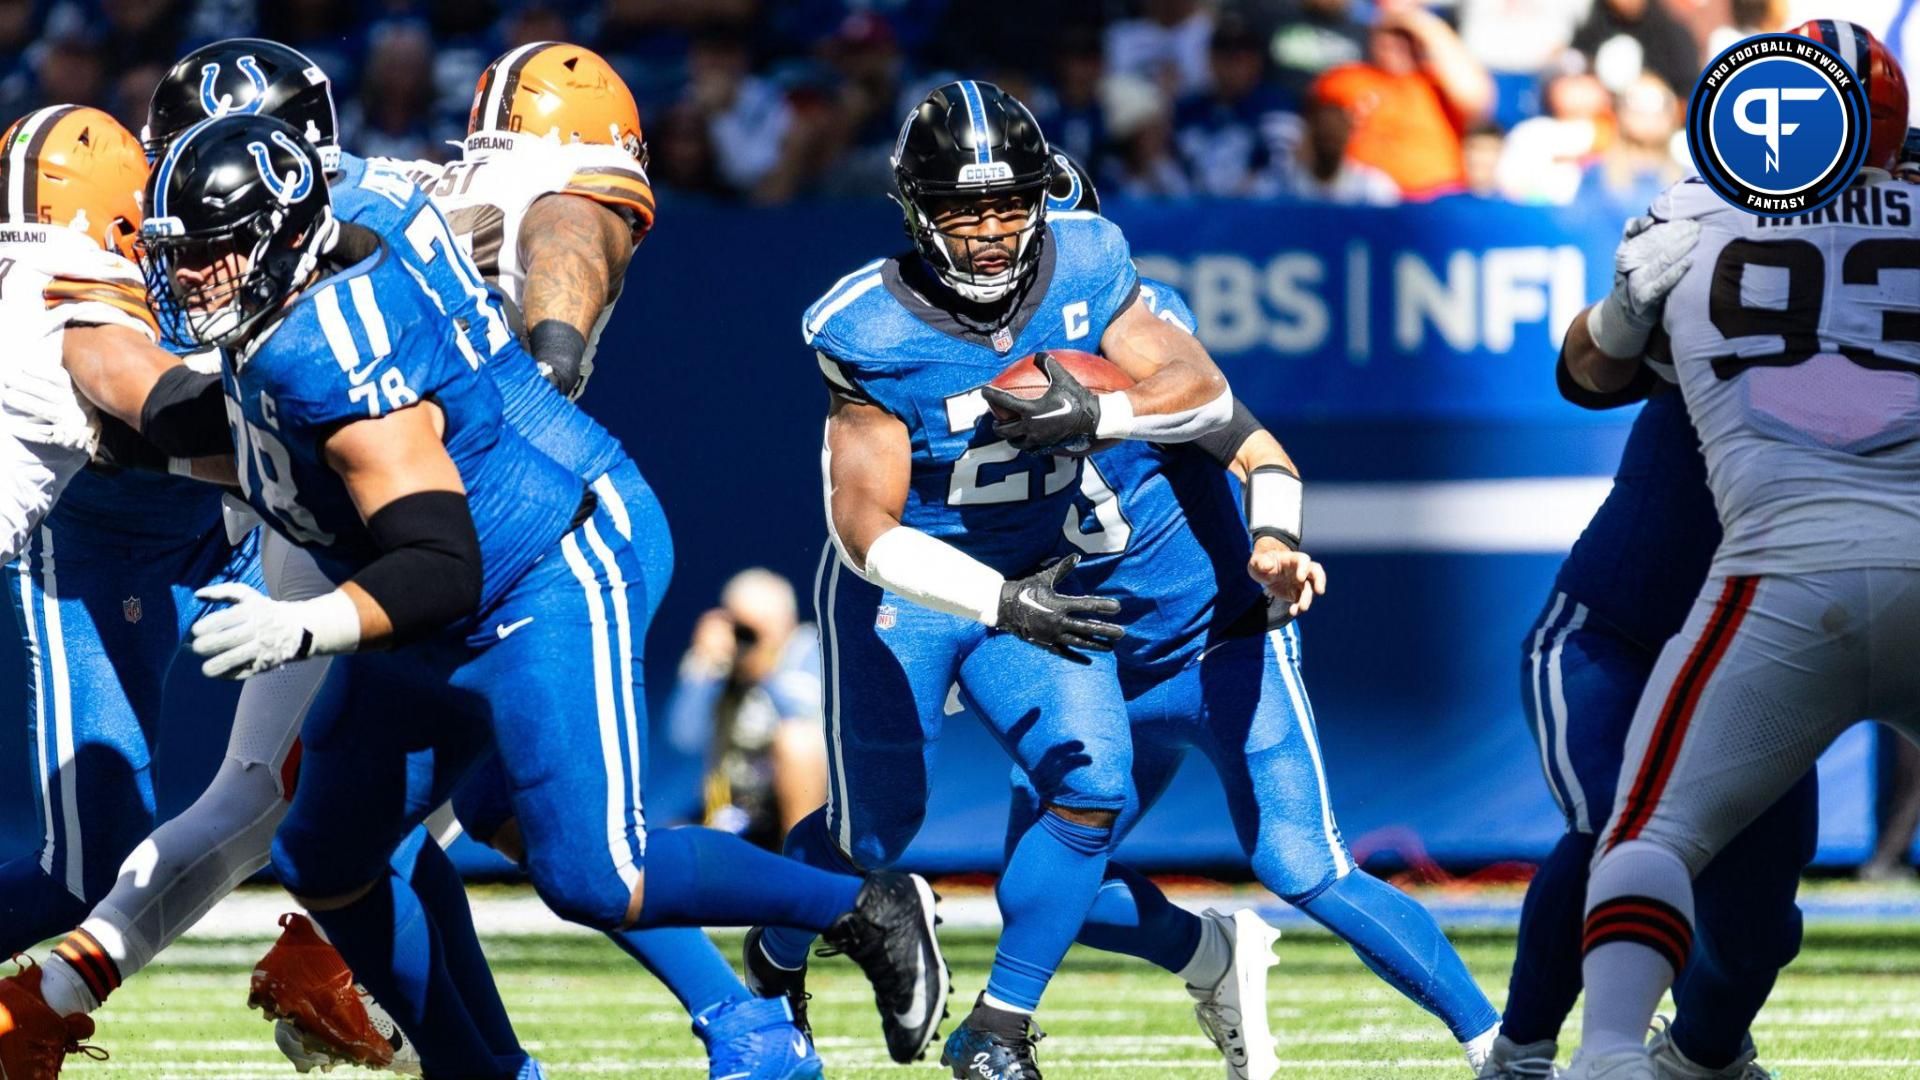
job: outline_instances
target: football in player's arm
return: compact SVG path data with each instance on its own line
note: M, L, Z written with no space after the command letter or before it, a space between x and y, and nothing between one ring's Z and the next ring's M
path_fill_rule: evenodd
M880 406L834 391L827 426L829 517L835 538L850 563L871 580L925 606L975 619L1056 651L1109 648L1122 629L1094 617L1118 610L1114 601L1059 595L1052 586L1073 565L1071 559L1013 581L946 543L901 523L912 468L907 425ZM994 432L1024 451L1040 451L1079 439L1132 437L1164 442L1190 441L1226 423L1232 403L1226 380L1197 339L1163 322L1137 297L1100 337L1101 353L1136 381L1131 388L1097 395L1058 370L1047 392L1028 400L987 388L988 400L1015 418L997 423ZM1009 240L1025 229L1030 208L1014 198L952 203L935 223L943 234L966 239Z

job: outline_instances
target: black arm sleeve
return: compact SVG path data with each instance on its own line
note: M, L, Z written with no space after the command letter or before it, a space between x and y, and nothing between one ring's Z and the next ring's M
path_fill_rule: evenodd
M1559 391L1564 400L1581 408L1598 411L1618 408L1645 400L1654 390L1659 378L1650 368L1642 363L1632 381L1617 391L1602 394L1588 389L1576 382L1567 366L1564 346L1556 363L1556 379Z
M367 529L381 554L351 579L382 607L393 627L392 644L399 645L424 638L479 610L482 587L482 559L477 533L465 494L432 490L403 496L383 507L368 520Z
M1229 467L1248 438L1262 430L1263 426L1242 401L1235 396L1232 415L1227 424L1193 441L1193 445L1206 453L1224 467Z
M577 328L560 319L545 319L530 329L528 336L529 349L539 365L541 372L556 389L571 397L580 384L587 341Z
M234 452L219 375L198 373L182 365L163 372L141 408L141 435L167 456L182 458L217 456Z

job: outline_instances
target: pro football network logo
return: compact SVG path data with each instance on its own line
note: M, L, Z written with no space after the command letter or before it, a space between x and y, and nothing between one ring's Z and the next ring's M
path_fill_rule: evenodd
M1748 37L1720 54L1704 71L1690 99L1687 120L1688 146L1702 179L1730 204L1757 215L1780 216L1808 213L1838 198L1860 168L1868 145L1870 119L1864 86L1840 57L1818 41L1792 34L1776 33Z

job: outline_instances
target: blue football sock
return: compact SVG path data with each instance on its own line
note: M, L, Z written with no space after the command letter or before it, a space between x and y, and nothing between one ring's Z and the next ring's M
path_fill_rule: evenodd
M1443 1020L1458 1040L1466 1041L1492 1028L1499 1017L1429 912L1407 895L1360 870L1353 871L1310 898L1290 902L1349 943L1366 966L1417 1004Z
M637 960L675 995L690 1016L697 1016L718 1005L747 999L752 996L705 933L696 928L657 928L608 933L608 937L627 954Z
M347 906L311 912L360 981L389 1012L418 1049L427 1075L469 1077L481 1079L514 1077L527 1057L496 1055L466 1009L463 991L447 968L445 951L432 917L408 884L389 872L363 896Z
M1559 1041L1559 1033L1580 994L1580 935L1586 923L1586 870L1594 859L1594 835L1567 831L1542 862L1521 904L1521 938L1513 956L1513 974L1507 978L1507 1012L1500 1022L1500 1034L1518 1043Z
M1502 1031L1510 1040L1522 1044L1556 1039L1582 988L1581 960L1586 884L1597 837L1570 831L1564 834L1537 870L1524 899Z
M513 1057L523 1053L477 937L462 878L446 853L424 828L416 828L397 850L389 865L410 885L425 909L432 912L433 924L442 945L446 970L460 990L468 1015L492 1051L501 1057Z
M1082 944L1105 951L1138 957L1176 974L1195 957L1204 927L1199 917L1173 904L1155 884L1131 868L1110 861L1104 879L1077 940Z
M999 1001L1030 1011L1037 1008L1046 986L1084 924L1106 870L1112 839L1112 828L1084 826L1047 811L1017 843L999 883L996 897L1005 923L987 986L987 993Z
M683 827L648 832L645 860L644 900L637 927L780 925L822 932L855 906L862 878L830 873L763 850L732 834L704 827Z
M841 852L828 831L826 807L822 807L802 819L788 833L784 848L787 857L830 872L849 874L860 873ZM761 938L763 948L775 965L792 970L804 968L817 935L809 930L769 925Z
M0 865L0 956L12 956L45 940L73 929L89 913L90 905L67 890L63 884L43 871L38 854L19 857Z

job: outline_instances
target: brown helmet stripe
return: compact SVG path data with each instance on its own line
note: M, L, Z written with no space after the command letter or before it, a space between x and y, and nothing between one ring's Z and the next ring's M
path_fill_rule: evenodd
M63 118L77 109L73 104L40 109L16 122L6 133L4 152L0 154L0 210L0 217L12 221L37 221L39 171L37 163L49 135Z
M489 110L493 118L493 129L503 131L509 130L513 98L517 92L522 70L529 61L549 48L558 47L560 43L547 41L530 43L511 52L496 61L496 67L501 68L493 77L489 90L493 97L493 104Z

